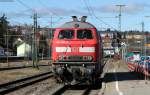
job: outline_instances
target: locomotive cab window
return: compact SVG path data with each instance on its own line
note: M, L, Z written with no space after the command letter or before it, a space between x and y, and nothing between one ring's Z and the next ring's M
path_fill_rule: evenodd
M74 31L72 30L61 30L59 33L58 38L61 39L70 39L74 38Z
M80 39L93 39L92 32L91 30L77 30L77 38Z

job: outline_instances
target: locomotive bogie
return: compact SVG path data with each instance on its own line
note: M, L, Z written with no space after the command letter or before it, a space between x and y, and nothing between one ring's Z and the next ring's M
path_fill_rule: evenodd
M74 84L74 82L82 82L80 81L84 82L83 81L85 82L90 80L91 82L94 77L95 79L99 77L98 76L100 73L98 69L96 72L96 64L87 64L89 65L83 64L79 66L78 65L62 64L64 65L60 64L62 65L54 65L53 67L53 71L55 74L56 78L60 77L58 78L60 78L59 81L59 82L63 82L69 84Z

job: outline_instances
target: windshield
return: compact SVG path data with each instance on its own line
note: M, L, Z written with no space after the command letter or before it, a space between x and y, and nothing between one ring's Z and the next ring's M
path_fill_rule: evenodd
M74 31L72 30L61 30L59 33L58 38L61 39L70 39L74 38Z
M80 39L92 39L93 38L92 35L92 31L90 30L77 30L77 38Z

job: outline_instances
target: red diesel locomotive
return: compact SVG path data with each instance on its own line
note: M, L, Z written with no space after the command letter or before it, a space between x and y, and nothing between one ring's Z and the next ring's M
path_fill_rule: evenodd
M74 21L68 22L57 28L56 29L54 33L54 37L52 41L52 58L53 62L52 64L53 72L57 81L69 84L71 84L83 81L90 83L94 83L97 78L98 78L102 71L102 64L101 66L102 60L102 45L100 34L98 33L96 27L91 24L87 22L86 21L86 16L81 17L81 18L80 22L76 16L72 16L73 20Z

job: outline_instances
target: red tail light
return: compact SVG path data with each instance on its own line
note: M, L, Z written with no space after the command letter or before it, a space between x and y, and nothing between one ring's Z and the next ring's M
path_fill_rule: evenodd
M64 60L68 60L68 56L64 56L63 58Z

